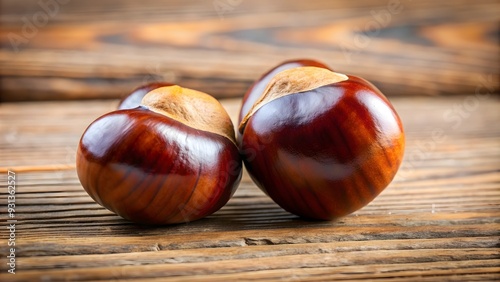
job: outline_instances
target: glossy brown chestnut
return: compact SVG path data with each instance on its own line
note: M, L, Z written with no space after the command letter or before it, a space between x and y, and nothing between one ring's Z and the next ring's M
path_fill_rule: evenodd
M158 88L148 93L143 99L140 107L134 109L120 110L103 115L91 124L84 133L80 141L77 153L77 171L81 184L94 200L108 209L129 220L144 224L168 224L192 221L209 215L221 208L228 201L241 179L241 161L235 141L233 126L228 115L218 101L206 94L177 86Z
M340 74L323 68L307 67L300 67L280 72L274 77L260 97L242 120L239 128L242 135L241 150L246 168L256 184L278 204L287 211L306 218L329 220L349 214L368 204L391 182L401 163L404 150L404 135L401 121L392 105L376 87L362 78Z
M122 99L119 104L118 109L131 109L140 106L142 100L145 95L151 91L158 88L167 86L171 86L174 84L163 82L155 82L147 84L146 84L139 87L135 89L127 96Z
M323 68L328 69L330 68L326 65L317 61L309 59L298 59L286 61L282 63L270 70L261 77L248 89L243 98L242 103L240 110L238 122L239 124L247 114L252 107L255 102L260 98L266 87L273 77L282 71L294 68L308 66Z

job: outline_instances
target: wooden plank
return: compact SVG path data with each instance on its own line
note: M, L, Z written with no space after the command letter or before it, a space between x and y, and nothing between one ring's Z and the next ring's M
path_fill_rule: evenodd
M284 281L382 280L401 281L492 281L500 279L500 128L494 125L498 121L500 101L494 95L480 99L473 95L442 98L392 98L404 122L407 135L407 149L402 169L391 185L368 206L350 215L332 222L320 222L303 220L284 211L254 185L246 172L238 190L226 206L207 218L187 224L159 227L139 226L126 221L96 204L84 191L78 181L72 155L83 130L96 117L116 107L116 101L87 101L23 103L5 103L0 106L0 205L5 207L7 198L6 170L17 169L16 212L16 275L7 274L8 264L0 264L0 281L67 280L100 280L125 279L137 281ZM0 228L0 255L8 254L9 230ZM222 100L233 120L238 111L240 100ZM448 110L454 115L458 104L463 110L459 124L443 116ZM444 140L432 142L432 133L437 129L442 130ZM477 107L464 107L471 97L477 98ZM7 224L3 215L0 222Z
M290 244L284 245L251 245L243 247L226 247L222 249L213 248L207 249L165 250L160 249L148 252L139 252L119 253L102 255L98 254L75 256L52 256L28 257L23 259L20 266L25 270L85 267L98 267L102 264L101 260L105 259L108 266L134 265L168 263L172 264L215 261L231 259L245 259L308 254L366 252L370 254L374 251L391 251L403 249L410 250L447 249L461 249L465 246L474 245L478 248L495 248L498 244L499 237L472 237L468 238L457 238L451 241L446 238L424 239L415 239L410 243L406 240L374 240L361 242L357 241L325 243ZM247 244L251 244L250 240Z
M148 82L165 80L203 91L220 98L241 97L250 84L268 69L285 60L300 57L309 57L324 61L338 71L361 76L373 82L387 95L449 95L474 93L478 91L498 92L499 61L498 42L498 25L500 10L497 0L398 1L394 9L388 0L338 1L323 0L317 1L212 1L127 1L107 0L89 5L76 0L60 6L47 23L30 33L26 22L33 22L33 16L45 12L36 0L23 1L3 0L0 12L0 75L1 101L91 98L115 98L123 96L139 85ZM214 2L229 5L223 14L214 7Z
M331 254L321 254L287 255L280 257L270 257L244 258L236 260L227 259L215 263L207 262L192 262L183 264L181 260L174 264L165 263L168 257L158 264L127 265L116 267L98 267L92 268L80 267L76 269L49 270L45 271L46 275L59 279L63 278L75 280L108 279L126 278L133 279L139 278L170 277L189 275L204 275L248 272L252 271L286 269L290 270L314 267L330 267L352 265L359 267L374 264L395 264L413 262L419 263L424 262L463 261L474 255L479 259L493 259L497 257L499 249L476 250L465 249L461 250L424 250L416 252L411 250L385 251L348 252ZM31 271L27 270L21 276L25 279L39 279L39 270ZM491 267L487 272L482 268L480 273L494 275L498 273L499 267ZM408 275L410 279L414 276L421 276L418 272L412 275ZM471 274L471 271L456 271L461 274L466 273ZM364 274L361 278L366 278L371 276ZM441 273L448 274L449 270ZM387 279L393 275L386 275ZM367 254L370 259L366 260ZM429 275L433 275L432 271Z

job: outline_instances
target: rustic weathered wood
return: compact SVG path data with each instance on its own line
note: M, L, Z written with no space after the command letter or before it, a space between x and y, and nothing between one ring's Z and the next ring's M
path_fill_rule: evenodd
M33 17L44 11L37 0L2 0L0 12L0 101L90 98L114 98L126 95L134 88L146 82L165 80L203 91L218 97L241 97L251 83L267 70L284 60L300 57L307 57L324 61L338 71L358 75L373 81L387 95L414 95L465 94L474 93L478 86L484 85L492 90L498 90L499 67L498 28L500 9L497 0L448 0L444 1L424 0L303 1L299 0L275 1L260 0L248 1L218 0L160 1L106 0L90 2L80 1L64 1L46 23L32 31L26 22L33 22Z
M135 281L300 281L362 280L421 281L479 281L500 279L500 130L498 126L500 101L493 95L478 96L472 95L449 98L392 98L393 102L404 122L407 134L407 149L403 167L393 183L373 202L358 212L333 222L305 221L282 210L258 189L245 174L239 189L227 205L212 216L192 223L161 227L138 226L124 220L96 204L85 192L79 183L74 168L74 150L83 130L96 117L116 107L118 101L12 103L0 104L0 202L3 210L7 205L7 170L17 171L16 216L16 275L8 274L6 263L8 230L3 226L0 230L0 281L131 279ZM224 100L223 104L234 119L239 108L239 100ZM463 107L462 118L458 120L453 118L455 107ZM444 137L433 143L432 133L440 131ZM6 226L6 217L2 212L1 224ZM474 99L476 107L466 106Z

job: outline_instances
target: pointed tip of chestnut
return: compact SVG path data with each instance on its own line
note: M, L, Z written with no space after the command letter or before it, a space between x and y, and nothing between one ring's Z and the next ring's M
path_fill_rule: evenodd
M153 111L167 116L195 129L214 133L223 136L227 138L236 144L233 124L228 114L221 104L213 97L205 93L176 85L171 86L161 87L146 94L142 100L141 104Z
M349 79L347 75L340 73L334 72L328 69L312 66L305 66L285 70L280 72L273 77L260 97L253 105L247 114L243 118L239 125L239 132L243 133L245 127L250 117L260 108L267 103L272 101L292 94L296 94L316 89L323 86L340 82L345 81Z

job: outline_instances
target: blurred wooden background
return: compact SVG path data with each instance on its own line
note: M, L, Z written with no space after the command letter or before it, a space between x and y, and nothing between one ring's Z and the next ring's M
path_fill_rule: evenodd
M56 0L0 0L0 75L1 101L109 98L122 97L138 85L148 82L165 80L207 92L219 98L242 96L247 87L266 70L287 59L305 57L324 61L337 71L362 76L372 81L387 95L449 95L474 93L479 86L498 92L499 62L499 39L500 5L498 0L480 0L476 1L454 0L439 1L383 0L338 1L332 0L305 1L301 0L278 1L256 0L180 0L166 1L100 0L96 1Z

